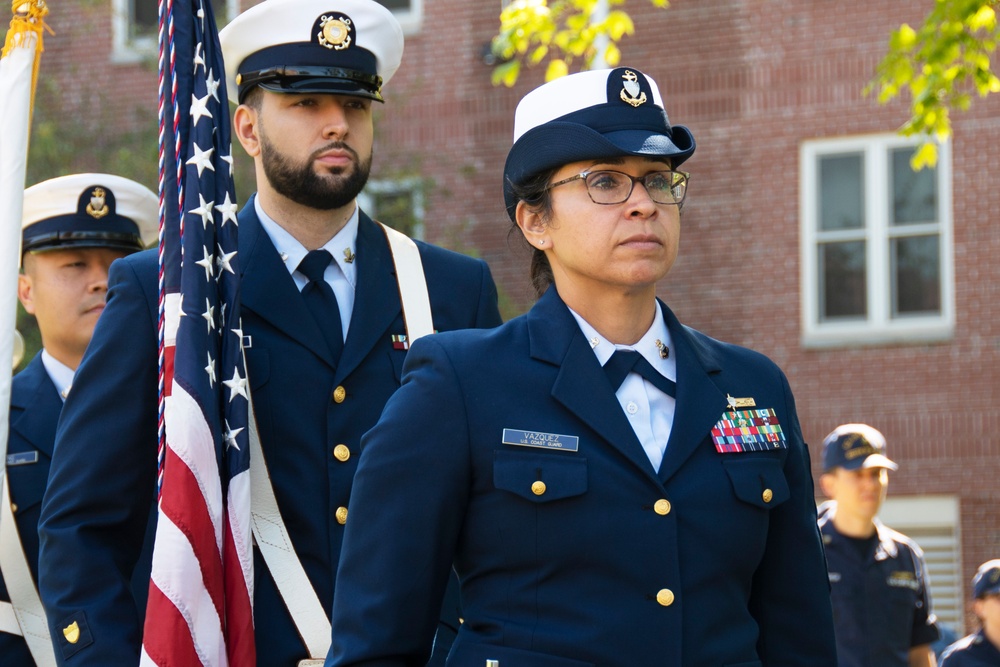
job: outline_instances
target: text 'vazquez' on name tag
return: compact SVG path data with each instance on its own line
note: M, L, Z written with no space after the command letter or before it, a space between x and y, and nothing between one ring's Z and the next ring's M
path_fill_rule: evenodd
M506 444L576 452L579 446L579 438L576 436L555 434L535 431L504 428L502 442Z

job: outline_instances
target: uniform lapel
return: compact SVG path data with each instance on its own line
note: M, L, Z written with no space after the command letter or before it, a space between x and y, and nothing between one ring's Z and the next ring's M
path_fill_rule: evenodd
M380 339L404 331L392 332L386 331L401 312L398 288L392 256L382 229L362 212L360 212L356 252L357 272L356 295L347 338L336 375L338 382L351 373L368 354Z
M305 304L290 274L258 220L252 200L239 213L239 242L241 275L241 306L251 311L320 357L330 366L334 366L327 344L315 320Z
M529 312L527 318L532 358L559 366L559 372L552 389L552 397L600 435L609 445L618 450L641 471L656 482L656 475L648 458L623 412L597 359L572 315L560 298L554 288L550 288Z
M673 344L677 362L677 399L675 415L667 447L659 471L659 478L664 482L669 479L704 441L711 429L720 418L727 406L726 396L711 377L721 372L721 367L714 354L704 347L687 328L681 325L672 312L661 302L662 307Z
M23 384L23 390L12 396L11 407L23 410L16 418L12 419L10 427L33 446L51 457L58 419L62 406L62 401L55 387L44 368L39 354L22 372L19 384Z

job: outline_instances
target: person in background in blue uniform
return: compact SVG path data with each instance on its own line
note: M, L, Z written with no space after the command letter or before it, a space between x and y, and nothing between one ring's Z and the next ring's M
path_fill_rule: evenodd
M22 218L22 270L18 280L18 297L25 310L36 318L43 348L12 381L6 464L6 476L10 487L11 513L15 520L20 545L3 544L1 548L19 550L37 582L39 511L48 475L58 418L106 300L109 265L115 260L140 250L157 240L158 202L156 195L143 185L119 176L99 173L82 173L50 179L25 189ZM0 628L0 667L22 667L35 664L24 638L5 627ZM4 579L0 576L0 608L11 600ZM144 599L149 581L142 581L135 591Z
M963 638L951 645L942 656L941 667L1000 667L1000 559L993 559L982 564L972 579L973 610L981 625L978 631Z
M688 175L679 169L696 149L690 130L669 123L657 84L636 68L581 72L547 83L525 96L516 109L513 144L503 172L507 212L533 250L532 275L541 298L529 312L492 331L447 333L420 339L409 351L401 389L391 398L378 424L364 438L338 574L329 666L417 665L430 653L435 614L452 564L460 577L464 619L448 659L448 666L539 667L720 667L832 667L836 664L831 609L809 466L791 391L782 370L760 353L717 341L681 324L655 291L676 260Z
M840 425L825 438L821 488L830 501L821 507L819 520L828 564L840 667L933 667L937 663L931 645L939 636L933 611L922 550L914 541L882 524L877 515L886 497L889 471L898 469L898 465L885 456L885 438L881 432L865 424Z
M269 0L247 10L220 32L229 94L240 103L234 114L234 134L254 161L257 190L239 214L242 325L250 391L270 481L295 552L324 611L329 614L361 435L373 426L390 395L398 389L407 346L398 285L386 234L355 202L368 177L373 149L373 107L382 102L382 89L399 66L403 48L402 30L389 10L370 0ZM157 486L157 257L151 251L127 258L111 267L108 305L77 375L80 397L72 392L60 420L49 487L42 506L40 585L59 659L70 665L130 665L139 661L142 617L127 598L126 587ZM486 263L418 241L435 329L493 327L500 323L495 286ZM255 549L254 613L258 664L267 667L291 667L310 657L267 565ZM304 289L327 294L330 307L310 309ZM71 641L62 630L74 621L77 625Z

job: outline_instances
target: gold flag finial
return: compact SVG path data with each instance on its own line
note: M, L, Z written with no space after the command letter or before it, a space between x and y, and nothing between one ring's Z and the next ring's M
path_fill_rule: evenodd
M44 30L54 34L50 27L44 21L44 17L50 12L44 0L13 0L12 7L13 14L0 57L7 57L14 48L25 45L27 37L31 35L35 35L35 57L33 68L31 91L31 109L33 104L38 75L40 58L43 48L42 34Z

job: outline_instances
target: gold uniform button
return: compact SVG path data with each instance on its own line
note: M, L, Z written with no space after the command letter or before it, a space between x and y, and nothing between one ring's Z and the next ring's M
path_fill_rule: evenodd
M343 402L346 397L346 389L342 386L337 386L332 395L333 401L338 404Z
M661 605L665 607L671 606L675 600L675 596L673 592L669 589L661 589L656 596L657 602Z
M762 499L765 503L769 503L773 497L773 493L771 489L765 489L762 493Z
M336 459L341 462L345 462L349 459L351 454L350 449L346 445L342 444L338 444L333 450L333 454Z
M18 509L18 505L17 504L12 502L10 505L12 514L13 513L17 513Z
M668 500L664 499L658 499L654 505L654 510L657 514L665 516L669 514L671 510L671 504Z
M539 496L544 494L547 488L545 483L541 481L536 481L531 485L531 489L534 494Z
M336 519L339 524L344 525L346 522L348 514L348 509L342 506L337 508L335 515Z

